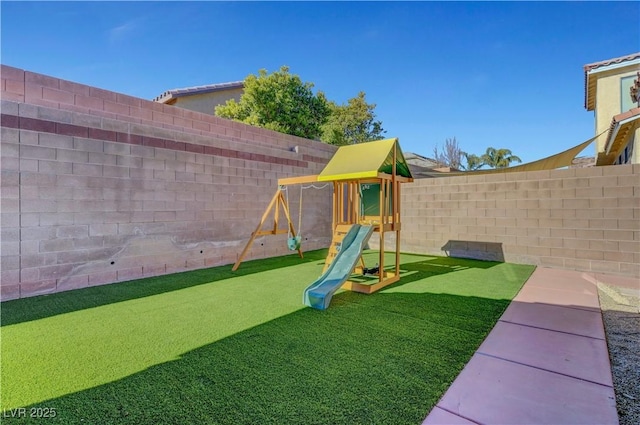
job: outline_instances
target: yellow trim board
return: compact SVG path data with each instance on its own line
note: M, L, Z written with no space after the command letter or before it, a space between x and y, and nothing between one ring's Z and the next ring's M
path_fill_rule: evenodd
M318 176L318 181L330 181L353 180L357 180L362 179L373 178L378 177L378 170L372 171L365 171L348 173L336 174L331 174L324 176L322 175Z
M318 182L318 175L306 175L308 176L287 177L278 179L278 185L286 185L301 184Z

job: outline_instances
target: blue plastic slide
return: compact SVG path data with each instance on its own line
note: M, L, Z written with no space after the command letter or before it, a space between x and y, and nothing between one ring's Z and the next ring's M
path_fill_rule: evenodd
M341 244L340 250L328 268L318 279L305 289L303 297L304 304L317 309L324 310L329 306L333 294L338 290L351 274L359 259L366 243L373 232L373 227L354 224L344 238Z

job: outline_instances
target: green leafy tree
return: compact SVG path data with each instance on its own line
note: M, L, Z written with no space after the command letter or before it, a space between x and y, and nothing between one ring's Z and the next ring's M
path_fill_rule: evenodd
M386 131L382 127L381 121L376 120L376 115L374 111L376 105L367 103L365 92L359 92L357 96L348 100L347 104L339 105L334 102L329 102L330 114L327 121L322 127L322 135L321 140L326 143L334 145L346 145L360 143L375 140L379 140Z
M507 149L496 149L492 147L488 147L486 151L481 157L484 164L492 168L506 168L510 166L512 162L522 163L521 159L517 156L512 154L511 150Z
M473 154L463 153L466 163L465 165L461 165L462 169L466 171L474 171L479 169L485 165L483 160L480 156Z
M280 70L268 75L266 69L261 69L257 75L250 74L244 81L244 91L238 103L233 99L227 101L225 105L220 105L215 108L215 114L220 117L227 118L253 125L309 139L319 139L322 134L322 127L328 119L330 112L329 104L322 92L312 93L313 83L302 82L299 76L290 74L288 66L282 66Z

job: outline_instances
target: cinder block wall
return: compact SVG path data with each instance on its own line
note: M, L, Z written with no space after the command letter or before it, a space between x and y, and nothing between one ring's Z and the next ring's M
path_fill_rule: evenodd
M403 219L401 246L402 251L513 262L592 272L603 272L640 277L640 164L631 165L503 174L427 179L404 185L401 200ZM377 246L376 238L372 238L372 247Z
M1 231L0 297L4 300L230 263L234 263L276 189L277 178L318 173L336 150L332 146L42 75L5 66L0 69L2 105L0 151L2 166L0 217ZM640 165L620 166L420 180L402 187L403 228L402 251L495 260L640 277ZM302 230L305 250L327 247L331 239L330 218L331 189L304 191ZM259 238L246 259L287 254L286 235ZM299 187L292 187L289 194L293 218L297 225ZM375 249L378 239L373 237L370 246Z
M5 300L230 263L235 261L276 190L278 178L319 173L335 150L332 146L67 81L6 66L1 66L1 153L2 159L1 202L1 299ZM331 191L325 190L304 190L302 231L304 250L327 247L331 238ZM258 238L246 259L288 254L285 235ZM297 228L299 187L293 185L289 190L292 214Z

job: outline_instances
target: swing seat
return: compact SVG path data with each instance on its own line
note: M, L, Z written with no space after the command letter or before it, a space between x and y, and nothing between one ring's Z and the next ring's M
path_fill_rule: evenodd
M300 236L297 236L293 237L289 237L287 241L288 248L292 251L296 251L300 249L301 243L301 238Z

